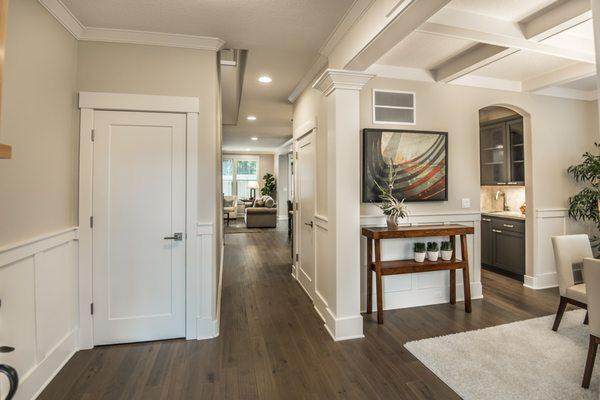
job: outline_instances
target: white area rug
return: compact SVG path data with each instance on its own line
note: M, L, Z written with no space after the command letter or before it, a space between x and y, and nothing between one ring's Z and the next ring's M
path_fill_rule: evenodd
M598 400L600 388L600 360L596 361L590 389L580 388L587 354L589 335L587 326L582 324L585 314L585 310L576 310L565 313L558 332L551 331L554 315L473 331L406 343L405 347L442 380L465 400L541 399L546 400L589 399Z

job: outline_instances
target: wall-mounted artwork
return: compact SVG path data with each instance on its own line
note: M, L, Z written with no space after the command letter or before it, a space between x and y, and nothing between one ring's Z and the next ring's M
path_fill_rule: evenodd
M445 201L448 197L448 132L437 132L406 130L376 129L363 129L363 163L362 192L363 202L380 203L380 191L374 182L377 181L380 185L384 186L389 173L390 163L392 163L397 172L393 193L399 199L403 198L407 201Z

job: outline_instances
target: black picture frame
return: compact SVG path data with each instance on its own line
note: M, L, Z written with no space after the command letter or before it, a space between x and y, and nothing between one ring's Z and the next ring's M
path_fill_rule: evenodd
M437 157L442 156L444 161L442 170L443 178L435 182L436 187L440 187L443 183L443 190L430 197L425 191L415 196L405 192L400 188L393 193L400 198L405 198L405 202L442 202L448 200L448 132L438 131L426 131L406 129L384 129L364 128L362 134L362 203L380 203L380 191L372 181L377 177L382 177L383 169L388 164L383 161L383 156L381 153L381 137L384 132L420 134L437 136L434 148L428 150ZM407 176L407 180L413 179L418 175L405 172ZM381 179L377 178L379 183L381 184ZM424 167L427 163L423 163Z

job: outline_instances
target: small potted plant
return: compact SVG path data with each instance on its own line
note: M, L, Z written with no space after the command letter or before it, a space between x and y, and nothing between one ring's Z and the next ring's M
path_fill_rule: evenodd
M427 245L427 257L429 261L433 261L434 262L438 260L439 254L439 244L436 242L428 242Z
M452 259L453 251L452 247L452 243L449 241L442 241L441 246L441 256L442 260L448 261Z
M417 262L424 262L426 254L426 247L425 243L421 242L415 242L413 246L414 256L414 260Z
M404 203L404 199L398 200L393 193L394 185L397 178L398 172L392 161L391 159L388 165L388 175L385 187L383 187L374 179L375 184L381 192L380 199L383 201L378 206L383 212L386 217L386 222L388 229L397 229L399 219L404 218L408 215L408 211L407 207Z

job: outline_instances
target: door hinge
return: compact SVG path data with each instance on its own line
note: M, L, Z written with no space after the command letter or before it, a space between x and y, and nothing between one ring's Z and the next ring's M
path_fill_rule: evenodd
M90 312L92 316L94 313L94 303L91 303L90 306Z
M93 228L94 222L94 217L92 216L90 216L90 228Z
M296 152L295 155L295 159L298 160L299 158L299 152Z
M296 253L295 257L295 261L298 262L299 260L299 253Z
M95 131L93 128L91 131L91 141L94 142L95 138Z

